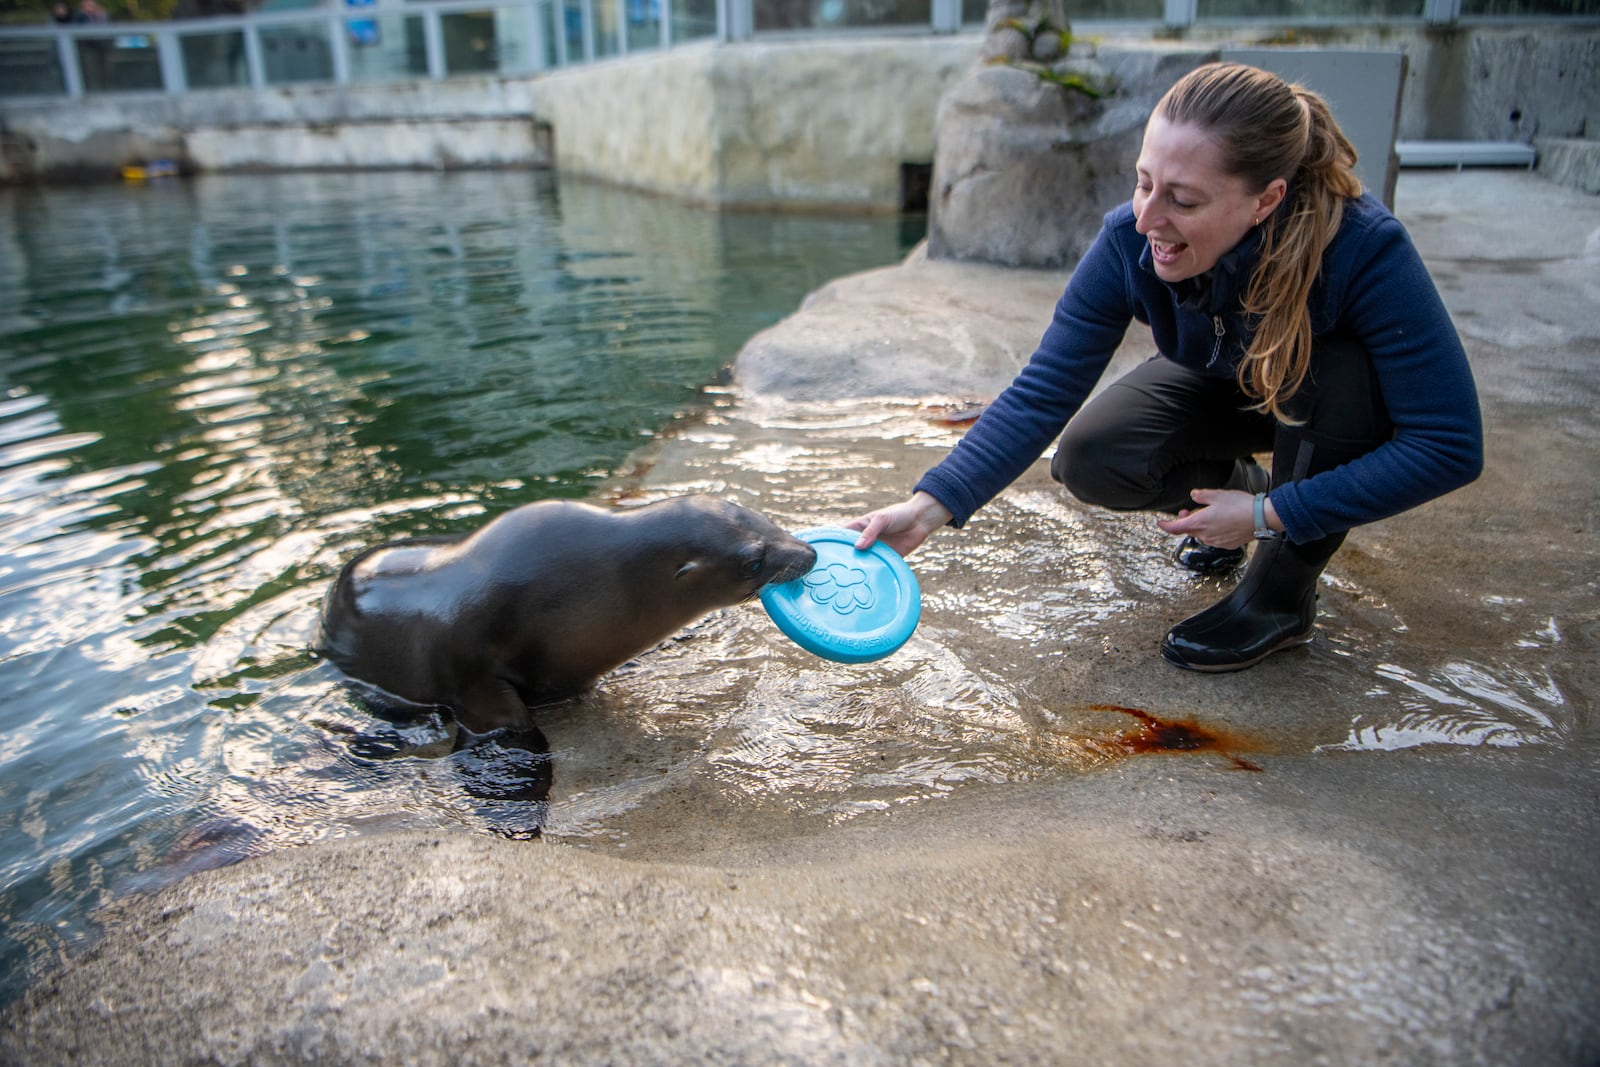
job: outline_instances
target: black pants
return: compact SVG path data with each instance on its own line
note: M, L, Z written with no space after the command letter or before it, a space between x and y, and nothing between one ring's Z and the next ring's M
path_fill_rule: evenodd
M1052 473L1078 500L1115 510L1152 510L1172 513L1193 505L1189 494L1196 488L1228 488L1238 461L1260 452L1272 452L1272 486L1300 480L1370 452L1392 436L1393 430L1368 352L1352 339L1320 338L1313 351L1310 374L1287 406L1295 425L1249 409L1251 402L1233 380L1204 376L1159 356L1139 365L1086 404L1067 425L1052 463Z

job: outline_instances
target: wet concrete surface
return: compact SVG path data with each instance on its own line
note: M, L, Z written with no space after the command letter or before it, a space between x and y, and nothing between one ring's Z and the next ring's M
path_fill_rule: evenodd
M822 663L783 641L754 604L718 614L541 720L557 770L544 841L390 832L278 852L112 907L104 940L5 1012L0 1055L6 1062L449 1063L1600 1063L1600 737L1592 721L1600 677L1600 201L1519 172L1403 173L1397 203L1457 320L1481 387L1489 437L1486 474L1466 490L1353 534L1325 577L1317 640L1241 674L1210 678L1167 668L1155 651L1164 628L1220 596L1227 584L1180 573L1148 516L1111 516L1063 498L1040 463L963 531L942 533L912 558L926 599L918 634L892 658L855 668ZM837 287L746 349L752 384L648 455L615 492L624 500L700 490L737 498L793 528L835 522L900 495L962 432L947 413L988 394L1047 319L1060 278L915 262ZM945 335L962 370L909 397L903 359L863 359L863 350L936 346ZM977 333L938 329L977 289L991 310ZM1118 363L1149 354L1135 330Z

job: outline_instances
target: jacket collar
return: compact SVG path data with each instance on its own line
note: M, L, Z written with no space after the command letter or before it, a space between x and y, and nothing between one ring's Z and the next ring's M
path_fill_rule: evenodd
M1175 283L1168 283L1157 275L1153 266L1151 249L1147 240L1139 258L1139 267L1171 290L1179 308L1212 316L1236 310L1242 300L1245 287L1256 264L1260 241L1259 227L1252 227L1236 245L1221 257L1212 268L1200 275Z

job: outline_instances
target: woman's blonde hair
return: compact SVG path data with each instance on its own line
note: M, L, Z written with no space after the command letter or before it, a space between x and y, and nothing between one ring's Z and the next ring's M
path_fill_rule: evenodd
M1258 262L1244 298L1244 311L1255 323L1254 338L1238 371L1240 386L1258 401L1256 408L1289 422L1284 406L1303 383L1309 366L1312 337L1308 300L1326 249L1339 228L1345 199L1361 195L1361 185L1353 170L1357 153L1319 94L1254 67L1215 62L1192 71L1166 92L1156 111L1173 125L1186 124L1207 132L1219 148L1223 168L1260 193L1277 177L1287 180L1286 201L1264 222Z

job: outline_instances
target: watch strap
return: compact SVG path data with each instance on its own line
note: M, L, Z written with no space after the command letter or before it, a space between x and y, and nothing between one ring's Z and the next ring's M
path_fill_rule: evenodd
M1265 492L1254 493L1253 505L1254 537L1258 540L1273 540L1279 535L1269 527L1266 520L1265 507L1267 496Z

